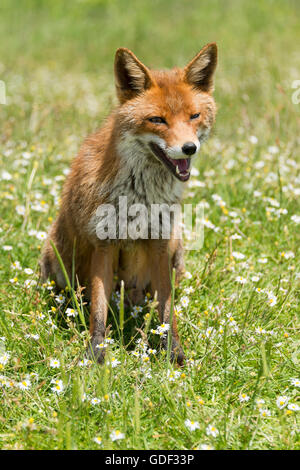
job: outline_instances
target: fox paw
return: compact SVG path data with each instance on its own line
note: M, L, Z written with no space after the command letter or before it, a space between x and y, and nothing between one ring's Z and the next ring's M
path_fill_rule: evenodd
M171 354L170 356L171 362L176 363L180 366L183 366L185 358L185 356L181 346L179 342L173 338L172 339ZM167 350L168 348L168 341L167 337L164 341L163 339L162 345L163 349Z
M98 336L93 336L88 346L87 351L87 355L90 360L98 362L101 365L104 361L105 353L104 342L104 338L101 334L101 336L96 335Z

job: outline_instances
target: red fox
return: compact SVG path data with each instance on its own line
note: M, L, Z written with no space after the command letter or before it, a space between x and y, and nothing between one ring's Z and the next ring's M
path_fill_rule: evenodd
M114 275L124 282L126 291L130 292L132 301L138 303L143 299L146 289L157 296L160 321L169 324L171 300L171 288L170 271L175 266L177 283L184 272L183 247L181 240L176 238L173 231L168 239L143 237L134 240L120 236L119 232L111 239L97 236L97 227L101 223L98 208L107 203L116 208L120 197L127 197L128 205L139 204L149 207L154 204L175 204L180 202L185 184L190 177L191 163L199 151L202 143L207 137L215 120L216 106L213 97L213 77L217 62L217 47L214 42L202 48L185 68L157 71L147 68L130 50L123 48L117 49L114 68L117 95L119 103L100 130L87 137L72 164L70 172L64 185L60 210L57 218L51 227L42 255L41 264L41 276L43 280L52 277L59 288L65 288L66 282L50 242L53 242L61 256L67 272L71 277L74 243L76 239L75 270L80 284L86 286L91 298L89 355L101 363L104 358L104 350L96 346L104 341L108 306L114 285ZM185 358L179 339L174 315L170 326L172 359L181 365ZM167 342L165 337L161 346L167 348Z

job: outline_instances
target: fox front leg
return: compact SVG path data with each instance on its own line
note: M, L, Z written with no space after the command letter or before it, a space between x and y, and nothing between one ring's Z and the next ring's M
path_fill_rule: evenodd
M159 303L159 313L161 322L165 324L169 324L170 326L170 333L172 335L171 350L171 360L182 366L185 357L180 342L177 329L177 323L175 314L173 314L172 325L170 323L171 295L170 265L168 245L160 240L156 242L152 241L154 247L151 253L153 255L152 264L151 283L153 292L157 291L157 299ZM162 339L162 345L164 349L168 349L168 336Z
M90 277L91 289L91 302L90 325L90 332L91 340L87 350L90 358L95 360L99 363L102 363L104 359L105 349L100 346L104 342L109 299L112 291L113 277L113 257L112 248L110 245L96 247L93 253L91 261Z

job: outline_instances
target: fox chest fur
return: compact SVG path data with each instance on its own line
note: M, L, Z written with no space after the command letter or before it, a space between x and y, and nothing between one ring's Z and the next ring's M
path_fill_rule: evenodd
M128 133L121 140L118 146L119 164L119 169L114 179L106 189L108 194L105 200L105 205L98 207L91 217L88 224L88 231L93 238L104 232L105 226L114 225L116 229L111 241L119 239L130 239L130 235L138 225L138 232L135 239L148 239L156 229L157 237L162 233L161 218L157 228L153 227L153 214L152 210L155 206L159 206L160 213L175 204L180 203L182 197L183 185L173 177L167 169L161 167L161 163L156 160L145 147L141 141L135 139ZM99 193L102 194L105 189L99 182ZM111 212L104 211L107 206L111 206ZM172 230L173 219L171 213L170 228ZM123 231L121 228L123 223Z

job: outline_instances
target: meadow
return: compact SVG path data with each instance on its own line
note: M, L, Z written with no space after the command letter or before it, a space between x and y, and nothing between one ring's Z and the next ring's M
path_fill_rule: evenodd
M300 79L300 3L295 0L209 0L75 0L71 2L54 0L0 0L0 79L6 86L6 104L0 104L0 437L0 449L299 449L299 416L300 209L300 105L295 98L294 82ZM205 209L204 243L201 250L186 252L186 275L175 293L175 312L187 361L181 369L173 366L159 349L159 323L155 301L148 296L143 306L126 311L122 329L123 302L120 293L113 294L108 322L111 326L107 342L105 366L94 365L84 357L88 336L88 306L79 290L68 289L57 295L51 282L40 286L38 260L50 224L57 214L62 186L72 160L86 135L99 127L116 102L113 75L114 52L119 46L128 47L146 64L154 68L184 66L203 45L215 40L219 48L219 61L215 82L215 95L218 111L214 132L203 148L186 191L185 202L202 202Z

